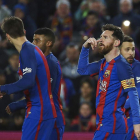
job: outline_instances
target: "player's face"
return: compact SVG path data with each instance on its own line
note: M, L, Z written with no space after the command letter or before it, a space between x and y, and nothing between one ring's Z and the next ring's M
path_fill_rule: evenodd
M122 46L121 47L120 52L127 61L128 63L132 64L135 56L135 47L134 42L123 42Z
M113 31L105 30L107 31L104 31L101 35L100 40L99 38L100 41L98 45L99 49L99 53L105 55L110 52L113 48L114 40L115 40L113 36L112 37Z
M46 39L47 38L43 35L34 34L33 39L33 44L37 46L41 49L43 53L45 53L47 48L46 45L46 41L47 43Z

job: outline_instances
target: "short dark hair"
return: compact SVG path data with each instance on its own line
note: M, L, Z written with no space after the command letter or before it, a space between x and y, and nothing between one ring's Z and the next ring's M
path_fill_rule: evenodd
M96 16L97 19L99 16L97 12L92 10L87 13L87 17L92 15Z
M124 35L123 43L124 42L134 42L134 41L130 36Z
M51 29L47 28L41 28L37 29L34 33L34 34L43 35L47 37L51 42L52 40L52 43L51 48L55 42L55 35L53 31Z
M102 31L107 31L105 30L113 31L113 32L112 36L119 40L120 40L120 45L118 46L121 46L123 41L124 35L124 34L120 27L116 26L112 24L107 24L102 26Z
M24 25L21 19L17 17L13 16L10 17L6 18L5 18L2 23L1 27L2 31L8 34L13 38L15 39L19 37L25 36L24 29Z

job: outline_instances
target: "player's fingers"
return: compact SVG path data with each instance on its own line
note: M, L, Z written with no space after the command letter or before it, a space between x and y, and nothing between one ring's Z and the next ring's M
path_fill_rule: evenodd
M94 50L95 44L93 40L91 39L93 38L90 38L92 50Z

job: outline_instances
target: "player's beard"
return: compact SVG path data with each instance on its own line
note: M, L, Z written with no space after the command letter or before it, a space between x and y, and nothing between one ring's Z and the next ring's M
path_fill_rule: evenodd
M113 48L113 43L109 44L111 45L105 46L104 44L100 43L99 46L99 53L103 55L105 55L109 53Z
M126 59L129 64L132 64L134 60L134 58L135 57L131 56L127 58Z
M41 46L40 50L41 49L43 53L45 53L47 48L45 43Z

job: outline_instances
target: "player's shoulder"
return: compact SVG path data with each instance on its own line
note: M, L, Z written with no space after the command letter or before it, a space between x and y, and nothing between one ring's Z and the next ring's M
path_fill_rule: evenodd
M134 63L133 61L132 66L133 71L139 71L140 67L140 62L138 60L134 59Z
M22 46L22 50L26 51L27 49L27 51L30 50L34 49L36 46L30 42L29 41L25 41L27 42L24 42Z
M122 68L126 67L130 67L130 65L122 55L120 55L116 57L115 60L117 67Z
M134 59L134 63L133 61L132 66L139 67L140 67L140 62L138 60Z
M59 62L57 58L51 53L46 57L46 58L48 62L49 65L52 65L50 66L54 68L59 67Z

